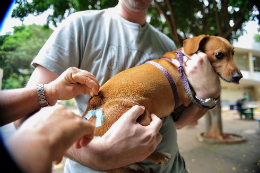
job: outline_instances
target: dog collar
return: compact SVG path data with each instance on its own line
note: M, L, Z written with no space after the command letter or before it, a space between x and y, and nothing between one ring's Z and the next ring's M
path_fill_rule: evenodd
M148 62L145 62L153 65L159 69L166 77L168 80L170 84L174 95L175 102L175 106L174 110L175 109L178 107L179 103L179 99L176 85L172 78L166 69L159 64L153 61L146 61ZM171 62L170 60L166 58L161 58L164 59Z
M179 72L180 72L182 81L184 85L185 90L188 96L193 103L200 108L205 109L207 109L208 111L209 107L206 107L200 104L199 101L194 98L191 92L191 90L186 76L183 69L183 54L181 50L180 50L178 51L177 52L177 60L179 61L180 65L178 68Z

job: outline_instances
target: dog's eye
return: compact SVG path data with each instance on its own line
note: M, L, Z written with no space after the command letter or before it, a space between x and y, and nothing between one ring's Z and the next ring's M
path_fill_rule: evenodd
M222 59L224 56L224 54L220 52L216 52L218 53L215 53L215 57L219 59Z
M234 51L233 50L232 55L234 55Z

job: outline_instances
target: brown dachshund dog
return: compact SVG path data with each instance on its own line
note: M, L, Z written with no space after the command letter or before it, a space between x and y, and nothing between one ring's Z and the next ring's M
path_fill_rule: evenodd
M135 105L141 105L145 107L145 112L136 120L142 125L146 126L150 124L151 120L150 114L153 113L160 118L167 116L174 111L175 104L174 95L170 84L162 72L154 66L146 63L121 72L114 76L101 87L98 94L89 100L87 109L82 116L83 118L90 110L101 110L103 114L102 123L101 127L96 127L95 132L96 137L104 135L111 126L115 122L128 110ZM187 55L191 55L195 53L199 50L206 54L214 70L219 77L225 81L228 82L238 83L243 76L233 61L234 48L226 39L219 37L202 35L197 37L191 38L184 41L184 51ZM156 62L165 68L171 76L176 85L179 98L179 105L183 105L188 106L191 102L185 91L184 86L177 67L166 60L162 59L151 60ZM153 153L146 159L158 163L167 163L169 160L169 154L165 153ZM176 59L176 51L172 52L168 52L160 58ZM123 168L113 170L109 170L106 172L131 172L127 169ZM96 121L102 121L97 119L96 116L91 116L88 121L95 125Z

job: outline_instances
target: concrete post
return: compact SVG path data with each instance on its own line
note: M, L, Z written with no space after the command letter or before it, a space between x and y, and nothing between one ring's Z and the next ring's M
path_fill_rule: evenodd
M2 81L3 75L3 71L0 67L0 90L2 90Z
M254 69L253 60L252 51L250 50L249 49L248 56L249 65L250 77L253 81L254 79Z

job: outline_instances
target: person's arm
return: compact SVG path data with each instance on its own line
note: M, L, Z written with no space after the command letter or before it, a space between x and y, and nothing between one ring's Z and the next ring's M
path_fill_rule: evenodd
M215 98L219 97L220 93L220 86L217 75L215 73L208 59L206 54L200 52L198 53L193 55L184 57L186 62L187 58L188 57L189 59L186 63L186 66L182 66L184 67L185 73L189 82L193 88L196 94L200 99ZM175 123L176 128L179 129L197 120L203 116L206 112L206 110L202 109L191 103L185 110L180 117ZM179 67L179 63L177 60L173 60L173 63L178 67Z
M144 112L144 108L139 106L134 106L127 112L120 117L105 134L104 136L100 137L94 138L89 145L78 150L72 147L66 152L66 155L76 161L91 168L99 170L105 170L112 169L128 165L137 162L142 161L154 151L159 143L161 142L162 138L161 134L159 132L162 122L155 114L151 114L152 121L149 126L143 126L136 122L137 118Z
M0 91L0 110L1 114L0 119L0 126L2 126L12 122L32 113L40 109L40 106L38 97L36 89L24 88L20 89L8 90Z
M179 118L175 123L174 121L176 129L180 129L196 121L202 117L206 112L206 110L202 109L201 109L194 104L192 102L182 113Z
M42 173L51 172L52 162L60 163L65 152L73 143L78 148L86 146L93 138L94 130L94 126L72 112L68 110L63 106L56 106L54 107L47 107L42 109L37 113L24 122L18 130L6 141L7 147L12 157L16 162L25 172L30 173Z
M3 99L8 98L8 102L1 102L0 107L5 113L5 117L8 117L8 120L17 120L14 124L16 128L20 126L23 121L27 119L30 115L32 113L39 110L41 108L40 105L37 92L37 84L44 84L44 90L46 99L51 105L55 104L57 100L67 100L75 97L80 94L91 94L89 95L97 94L99 89L99 84L95 77L91 73L75 68L69 68L59 76L43 67L38 65L35 69L28 82L26 88L4 93L6 94L4 98L0 96L0 100ZM17 95L14 97L9 97L8 94L11 94L12 96ZM12 106L16 106L14 110ZM19 120L16 119L20 118Z

